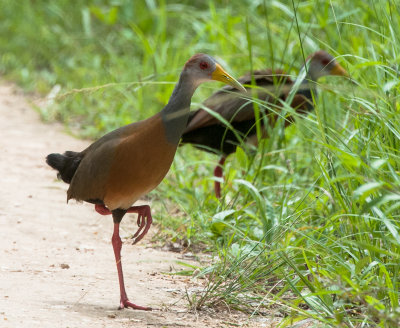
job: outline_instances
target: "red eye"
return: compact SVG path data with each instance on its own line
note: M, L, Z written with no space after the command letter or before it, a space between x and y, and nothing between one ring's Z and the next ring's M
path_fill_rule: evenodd
M203 70L208 68L209 66L207 62L201 62L199 65L199 67Z
M323 66L327 66L330 62L330 60L328 59L323 59L321 63L322 63Z

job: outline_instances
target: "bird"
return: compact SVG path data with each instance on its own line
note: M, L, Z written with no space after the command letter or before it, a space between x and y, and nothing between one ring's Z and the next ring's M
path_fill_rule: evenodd
M190 113L187 126L182 135L181 145L191 144L200 149L222 155L214 171L214 176L217 178L214 183L215 194L217 198L221 198L221 190L220 181L223 175L223 166L227 156L235 151L237 146L243 141L254 145L258 144L255 114L252 99L244 96L245 94L235 92L233 88L226 86L213 94L204 102L202 107ZM284 101L288 100L292 88L296 92L291 99L290 106L299 114L305 115L313 109L313 94L316 95L315 82L321 77L328 75L348 76L347 72L336 60L332 55L323 50L319 50L307 57L301 72L294 82L284 71L268 69L254 71L253 74L248 73L238 79L241 84L248 85L252 84L252 76L256 85L253 90L257 92L257 98L261 101L260 112L264 111L264 115L268 115L268 124L273 126L277 120L278 113L281 109ZM285 118L285 128L294 122L294 118L290 116ZM266 129L262 128L262 137L267 137ZM264 120L260 119L260 125L264 126ZM269 111L264 104L273 109ZM211 111L219 115L211 115ZM204 106L210 110L205 110ZM225 122L219 118L223 118Z
M95 210L102 215L112 215L114 226L111 242L113 247L117 267L120 290L120 309L129 308L140 310L150 310L152 308L138 305L129 300L125 288L121 259L122 242L119 233L119 224L126 213L136 213L138 229L133 236L134 244L140 241L148 231L152 223L151 209L149 205L132 206L138 199L158 186L169 170L174 158L182 133L186 126L190 110L191 99L196 89L201 83L214 80L223 82L246 93L243 86L223 69L221 65L212 57L206 54L194 54L185 64L178 81L167 104L161 111L145 120L133 123L119 128L106 134L82 151L67 151L62 154L58 153L49 154L46 158L47 165L58 171L58 178L70 185L67 191L67 202L71 199L88 202L94 204Z

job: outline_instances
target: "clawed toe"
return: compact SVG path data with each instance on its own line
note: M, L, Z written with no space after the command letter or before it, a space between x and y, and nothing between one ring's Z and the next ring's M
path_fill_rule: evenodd
M140 306L135 304L131 302L127 299L128 300L121 300L119 310L121 310L125 308L131 308L135 310L152 311L152 308L148 307Z

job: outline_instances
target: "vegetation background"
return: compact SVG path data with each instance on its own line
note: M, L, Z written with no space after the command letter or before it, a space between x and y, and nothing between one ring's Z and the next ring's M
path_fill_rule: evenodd
M158 189L151 194L153 205L157 208L156 221L162 229L162 238L175 241L213 253L215 260L198 268L188 267L186 274L208 275L209 284L203 292L188 298L189 305L198 309L207 306L229 306L254 315L267 315L270 307L279 308L282 315L281 326L285 328L310 317L316 326L349 327L398 327L400 323L399 293L400 227L399 221L400 205L399 149L400 143L400 2L396 0L252 0L178 1L156 0L137 1L119 0L94 0L90 1L2 0L0 4L0 72L3 78L16 81L27 91L42 95L55 94L55 101L38 109L45 121L61 120L73 134L93 138L122 125L148 117L161 109L168 100L183 64L194 53L203 52L213 55L236 77L248 71L267 67L282 68L295 76L307 55L318 49L324 49L335 55L358 85L342 78L328 77L321 82L314 112L284 130L283 120L268 132L271 137L260 144L257 152L240 147L227 161L222 202L216 199L212 191L213 182L211 174L218 157L186 146L179 149L171 172ZM198 90L193 100L194 109L219 86L208 82Z

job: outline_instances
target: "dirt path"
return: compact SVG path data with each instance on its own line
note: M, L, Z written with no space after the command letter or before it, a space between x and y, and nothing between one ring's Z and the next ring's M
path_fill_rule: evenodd
M237 326L260 327L271 327L271 323L253 322L248 326L246 317L240 314L216 313L210 315L203 313L196 315L188 311L184 295L185 289L196 287L196 282L186 278L162 274L178 267L176 260L188 262L183 255L151 249L146 239L135 246L125 243L123 249L123 262L128 295L136 304L152 306L156 310L149 312L127 310L117 311L119 300L118 282L111 243L112 219L95 214L92 205L72 203L66 204L66 185L55 180L55 172L45 165L44 158L48 152L83 149L87 144L62 133L62 126L42 124L35 111L31 109L18 89L8 84L0 83L0 323L0 327L70 327L228 327L233 323ZM136 227L131 224L133 219L124 220L121 234L126 235Z

